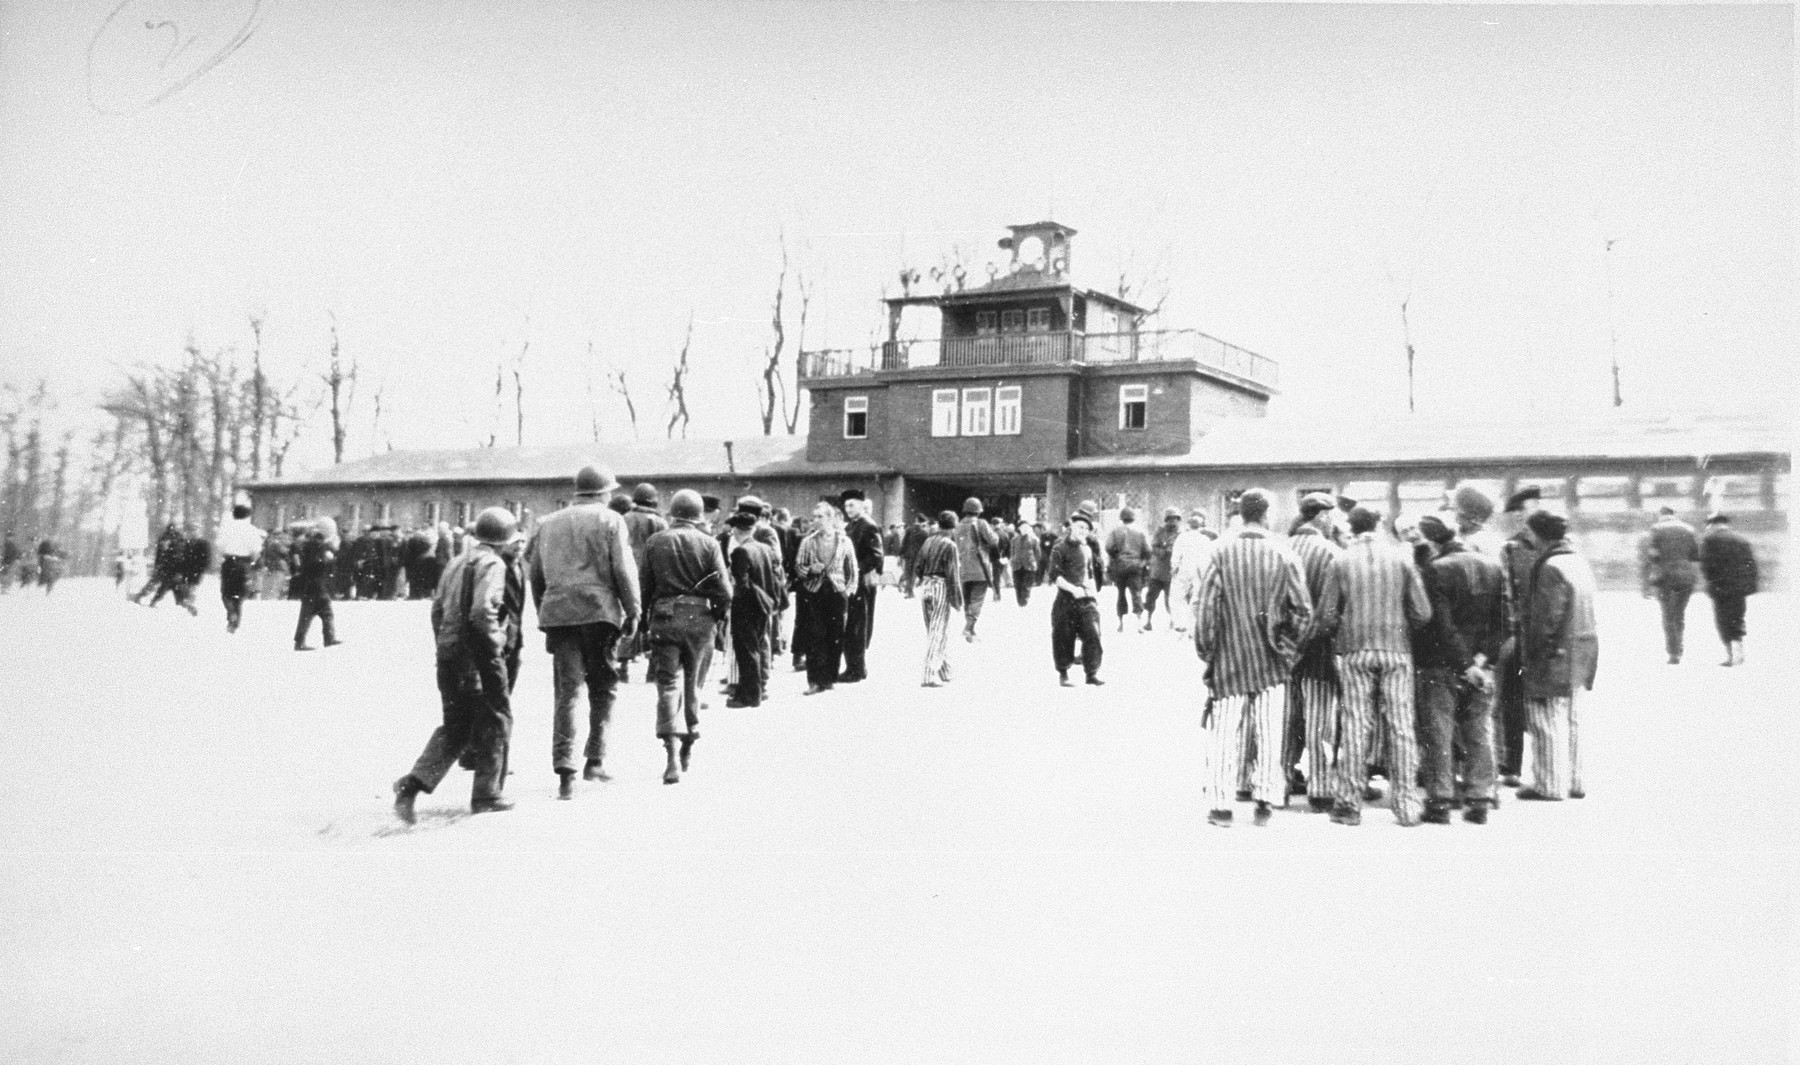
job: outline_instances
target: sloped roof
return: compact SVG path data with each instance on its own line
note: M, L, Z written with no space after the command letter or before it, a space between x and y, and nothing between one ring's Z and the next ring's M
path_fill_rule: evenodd
M623 481L737 476L743 478L791 475L846 476L879 474L888 471L874 463L808 463L805 458L806 436L750 436L733 440L732 461L729 466L723 439L512 447L396 451L275 480L260 482L258 487L488 482L565 481L583 466L591 463L605 466Z
M1057 293L1072 291L1085 297L1141 312L1147 309L1105 292L1079 285L1064 277L1027 267L1014 272L1004 272L982 284L950 292L920 294L889 298L885 301L890 304L953 304L959 301L989 296L1008 295L1030 292Z
M1768 410L1704 414L1609 411L1593 415L1521 415L1476 419L1402 415L1369 421L1291 412L1262 418L1229 418L1195 441L1190 454L1165 456L1093 456L1071 460L1069 468L1151 469L1298 466L1379 466L1457 462L1487 462L1632 458L1698 458L1705 456L1789 453L1797 422L1790 411Z

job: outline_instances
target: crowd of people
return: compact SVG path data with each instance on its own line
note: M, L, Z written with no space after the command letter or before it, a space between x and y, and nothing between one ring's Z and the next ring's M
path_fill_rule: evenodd
M1245 490L1222 533L1198 510L1167 509L1148 533L1124 507L1102 542L1099 506L1083 500L1057 526L985 516L981 499L881 531L860 491L821 498L804 517L746 495L729 507L684 488L667 505L650 483L625 493L607 470L590 465L576 474L573 502L525 532L511 511L489 507L467 529L375 530L347 540L329 517L265 535L241 504L211 542L171 523L157 542L150 581L132 598L152 606L167 593L187 609L216 552L229 632L264 574L281 574L279 593L300 603L293 647L304 652L315 617L328 647L338 644L333 599L430 597L443 719L411 770L392 785L401 819L458 764L475 770L471 810L505 810L512 712L529 602L551 660L554 697L551 764L563 800L582 782L605 781L612 705L638 659L656 691L656 735L666 750L665 784L688 772L717 653L728 708L761 706L777 662L805 672L808 697L866 680L880 588L918 600L926 637L919 683L929 689L951 684L951 615L961 613L964 642L977 643L983 605L1011 587L1021 607L1038 587L1050 592L1050 659L1062 686L1104 686L1104 589L1110 584L1115 633L1150 631L1161 606L1166 628L1189 636L1202 670L1203 787L1212 825L1231 826L1239 802L1264 826L1295 797L1339 824L1358 825L1365 806L1386 796L1397 823L1486 822L1507 788L1521 801L1583 799L1579 701L1597 677L1596 577L1558 514L1530 487L1505 501L1524 526L1503 542L1487 529L1495 503L1470 486L1448 494L1440 511L1400 517L1325 492L1306 495L1287 530L1269 528L1270 494ZM1670 664L1682 661L1686 603L1701 588L1711 597L1727 667L1743 663L1745 599L1759 588L1754 553L1720 513L1698 534L1665 507L1641 544L1643 594L1660 602Z

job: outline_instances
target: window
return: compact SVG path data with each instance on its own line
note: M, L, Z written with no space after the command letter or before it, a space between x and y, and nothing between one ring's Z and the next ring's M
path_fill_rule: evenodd
M976 330L978 335L994 334L997 330L997 313L992 311L984 311L976 313Z
M1048 308L1038 308L1028 310L1026 320L1026 329L1030 332L1047 332L1050 327L1050 312Z
M425 524L434 527L442 520L442 503L435 501L423 504L423 517Z
M382 502L377 505L377 521L382 524L387 524L391 522L392 518L392 506L390 502Z
M868 397L864 396L846 397L844 401L844 425L843 434L846 439L865 439L868 434Z
M521 501L515 500L505 500L503 503L504 508L510 512L516 519L521 517L523 512L523 506Z
M1024 310L1006 310L1001 313L1001 332L1006 333L1018 333L1024 330Z
M471 504L465 501L458 501L454 503L455 523L458 528L466 527L471 519Z
M962 401L961 436L985 436L990 434L990 425L992 390L987 388L963 389Z
M1022 386L999 387L995 392L994 409L994 435L1020 435L1022 422L1021 414Z
M1124 430L1144 430L1147 424L1147 409L1148 387L1144 385L1125 385L1120 387L1119 398L1119 429Z
M294 504L293 509L292 520L297 521L304 521L308 519L309 513L309 509L306 503L302 502Z
M933 390L932 397L933 409L931 433L935 437L952 437L958 434L958 392L954 389Z
M352 529L360 531L363 512L363 506L359 503L353 503L348 505L347 512L348 516L347 525Z

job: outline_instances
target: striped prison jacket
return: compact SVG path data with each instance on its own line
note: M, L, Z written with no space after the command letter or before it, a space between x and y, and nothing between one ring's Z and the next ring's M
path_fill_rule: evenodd
M1293 552L1258 526L1247 526L1235 537L1217 546L1202 581L1196 616L1196 649L1207 664L1206 678L1213 697L1250 694L1286 682L1298 655L1298 641L1308 622L1312 607L1300 562Z

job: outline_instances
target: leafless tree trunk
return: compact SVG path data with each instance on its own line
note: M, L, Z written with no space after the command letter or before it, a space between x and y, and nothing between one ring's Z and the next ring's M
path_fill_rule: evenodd
M779 409L784 418L786 414L785 383L782 377L782 357L785 338L783 307L786 280L789 263L784 231L778 237L781 256L781 264L773 301L771 322L774 336L773 346L765 348L759 395L759 410L764 436L772 435L776 414Z
M347 371L342 363L335 316L333 314L330 329L331 343L327 373L319 375L329 391L334 464L342 464L347 436L347 418L353 404L358 373L357 360L353 358Z
M680 425L682 438L685 439L689 421L689 414L685 394L686 377L689 371L689 360L694 316L690 311L690 318L683 344L673 369L671 382L667 388L668 400L674 406L665 432L670 439L674 438L676 426Z
M1617 351L1616 317L1614 309L1614 299L1611 260L1611 250L1618 241L1614 238L1606 238L1604 246L1604 258L1606 277L1610 346L1610 364L1612 384L1612 404L1615 408L1623 405L1620 368Z
M799 310L793 366L793 386L790 398L786 393L784 384L783 411L784 424L788 435L795 435L800 417L803 394L800 386L805 334L810 304L813 294L813 284L802 270L796 270L796 286L799 299Z
M1408 307L1410 300L1410 295L1399 303L1403 327L1403 336L1406 358L1408 407L1409 413L1415 411L1415 350L1410 337L1410 327L1408 317Z
M593 371L594 346L592 340L588 342L584 364L584 382L589 411L592 442L599 444L601 439L601 427L597 402L594 388Z
M609 387L624 400L634 439L638 438L638 417L626 377L625 370L613 365L608 372Z
M1167 245L1149 265L1140 268L1135 251L1129 255L1117 275L1116 296L1142 309L1133 319L1132 330L1141 330L1146 323L1160 314L1170 293L1170 279L1166 264L1170 249Z
M523 429L525 422L523 406L523 392L522 373L530 344L529 335L529 315L525 321L526 336L522 341L520 349L513 362L512 373L514 383L516 442L518 446L523 446Z
M254 339L252 358L252 371L249 383L250 399L251 445L250 462L252 480L260 480L262 473L265 434L268 430L268 389L260 358L263 317L257 314L250 314L249 321Z

